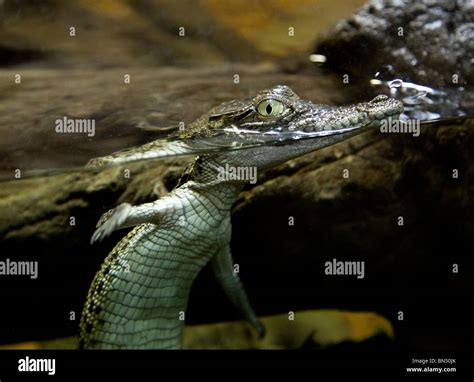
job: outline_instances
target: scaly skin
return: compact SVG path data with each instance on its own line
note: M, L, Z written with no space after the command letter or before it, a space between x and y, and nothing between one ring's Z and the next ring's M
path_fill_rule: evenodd
M290 88L281 85L261 92L252 98L227 102L214 108L191 124L174 139L154 142L90 161L89 168L143 159L191 153L205 153L196 158L187 173L188 179L168 195L154 202L136 206L125 203L103 215L90 242L101 240L118 228L135 227L109 254L93 281L88 294L80 324L80 347L89 349L176 348L181 347L183 320L192 283L202 268L210 262L217 278L229 298L251 325L263 336L264 330L251 307L238 275L234 273L229 243L231 235L230 210L245 183L246 179L228 180L224 168L255 167L259 172L299 156L346 139L380 125L380 121L387 118L397 118L404 108L399 101L380 96L369 102L343 107L316 105L300 99Z

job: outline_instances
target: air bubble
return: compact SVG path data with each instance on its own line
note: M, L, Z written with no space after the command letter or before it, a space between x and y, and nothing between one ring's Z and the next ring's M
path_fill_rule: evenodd
M392 88L399 88L403 87L403 83L404 84L402 79L396 79L389 82L389 87Z

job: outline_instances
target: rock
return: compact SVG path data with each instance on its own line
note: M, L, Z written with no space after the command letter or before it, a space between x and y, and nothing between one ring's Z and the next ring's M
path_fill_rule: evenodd
M327 65L341 73L350 73L354 79L371 78L384 66L391 65L397 78L436 88L453 87L474 83L473 61L474 53L474 8L471 1L419 0L372 0L350 17L337 23L322 36L317 44L316 53L327 56ZM453 81L453 75L458 75L458 82Z

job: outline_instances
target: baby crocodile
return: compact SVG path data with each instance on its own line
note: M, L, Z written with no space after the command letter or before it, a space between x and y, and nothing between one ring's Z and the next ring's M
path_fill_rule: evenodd
M91 160L88 166L95 167L141 159L194 152L202 152L187 170L180 183L170 194L153 202L135 206L124 203L102 215L90 242L100 241L114 230L135 226L111 251L93 280L86 301L80 323L80 347L89 349L180 348L186 308L192 283L203 267L210 262L214 273L229 299L238 308L245 319L263 336L264 330L252 308L234 267L230 247L231 230L230 209L247 181L230 175L231 168L252 168L262 171L291 159L346 139L380 125L381 121L388 118L396 119L403 110L402 102L379 95L371 101L344 107L317 105L301 99L287 86L280 85L260 92L254 97L226 102L212 109L180 132L176 140L156 141L134 148ZM233 149L222 150L225 145Z

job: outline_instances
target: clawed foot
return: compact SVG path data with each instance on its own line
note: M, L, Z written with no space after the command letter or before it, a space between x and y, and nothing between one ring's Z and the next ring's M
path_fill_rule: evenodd
M266 330L264 325L258 320L256 320L252 325L257 332L259 336L260 339L264 338L266 333Z
M115 208L103 214L99 220L96 227L97 227L91 238L91 244L98 242L102 240L109 235L123 224L129 215L132 207L129 203L123 203Z

